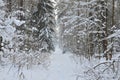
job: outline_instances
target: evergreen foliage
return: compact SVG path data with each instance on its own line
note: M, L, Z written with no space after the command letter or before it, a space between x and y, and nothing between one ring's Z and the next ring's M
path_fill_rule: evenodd
M37 11L33 13L32 18L34 20L30 21L32 22L32 27L34 27L36 29L33 34L34 37L38 39L37 40L39 43L41 47L42 52L43 51L47 51L54 50L54 46L53 42L54 44L53 40L55 32L54 33L55 23L54 17L55 19L54 9L53 2L50 0L41 0L39 4L38 2L37 9L38 9Z

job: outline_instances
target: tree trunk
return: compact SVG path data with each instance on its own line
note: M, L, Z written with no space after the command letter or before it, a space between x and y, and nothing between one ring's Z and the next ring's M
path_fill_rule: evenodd
M115 1L113 0L112 5L112 27L115 23L115 19L114 21L115 15Z
M105 17L106 15L105 21L105 25L103 30L104 30L103 36L105 39L108 35L108 31L107 20L107 13L108 15L107 10L106 8L106 13ZM104 41L103 39L103 51L104 53L107 49L108 42L106 38ZM107 2L106 3L107 5Z
M115 24L115 0L113 0L112 5L112 28ZM114 42L114 38L111 38L111 43L113 43L111 50L110 48L111 53L110 53L112 56L113 52L113 47L114 43L112 42ZM114 30L114 29L112 29L111 32L112 35Z
M19 5L20 12L21 11L23 11L23 0L20 0ZM23 16L21 12L18 17L19 17L19 20L23 20Z
M11 12L12 10L12 0L7 0L7 1L8 6L7 4L8 12Z

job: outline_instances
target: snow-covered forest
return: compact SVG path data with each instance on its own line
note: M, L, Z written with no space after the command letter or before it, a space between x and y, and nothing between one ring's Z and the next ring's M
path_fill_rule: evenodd
M0 80L120 80L120 0L0 0L0 76L1 74Z

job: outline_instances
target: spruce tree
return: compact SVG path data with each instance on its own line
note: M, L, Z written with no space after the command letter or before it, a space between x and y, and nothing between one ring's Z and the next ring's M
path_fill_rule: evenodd
M33 27L37 30L34 30L33 35L37 41L38 41L40 45L41 51L49 51L54 50L54 46L53 42L54 32L55 23L54 18L55 18L54 11L54 6L52 1L50 0L40 0L37 6L38 11L37 9L37 11L33 13L32 20L32 27Z

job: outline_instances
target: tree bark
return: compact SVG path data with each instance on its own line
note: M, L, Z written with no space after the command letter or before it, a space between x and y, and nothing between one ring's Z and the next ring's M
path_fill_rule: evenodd
M112 28L115 24L115 0L113 0L112 5ZM113 52L113 45L115 44L113 43L112 48L110 49L110 53L112 56ZM111 44L113 42L114 42L114 38L111 38ZM111 32L112 35L114 30L114 29L112 29Z
M7 4L8 12L11 12L12 10L12 0L7 0Z
M23 11L23 0L20 0L19 5L20 12L21 11ZM21 12L18 17L19 17L19 20L23 20L23 16Z

